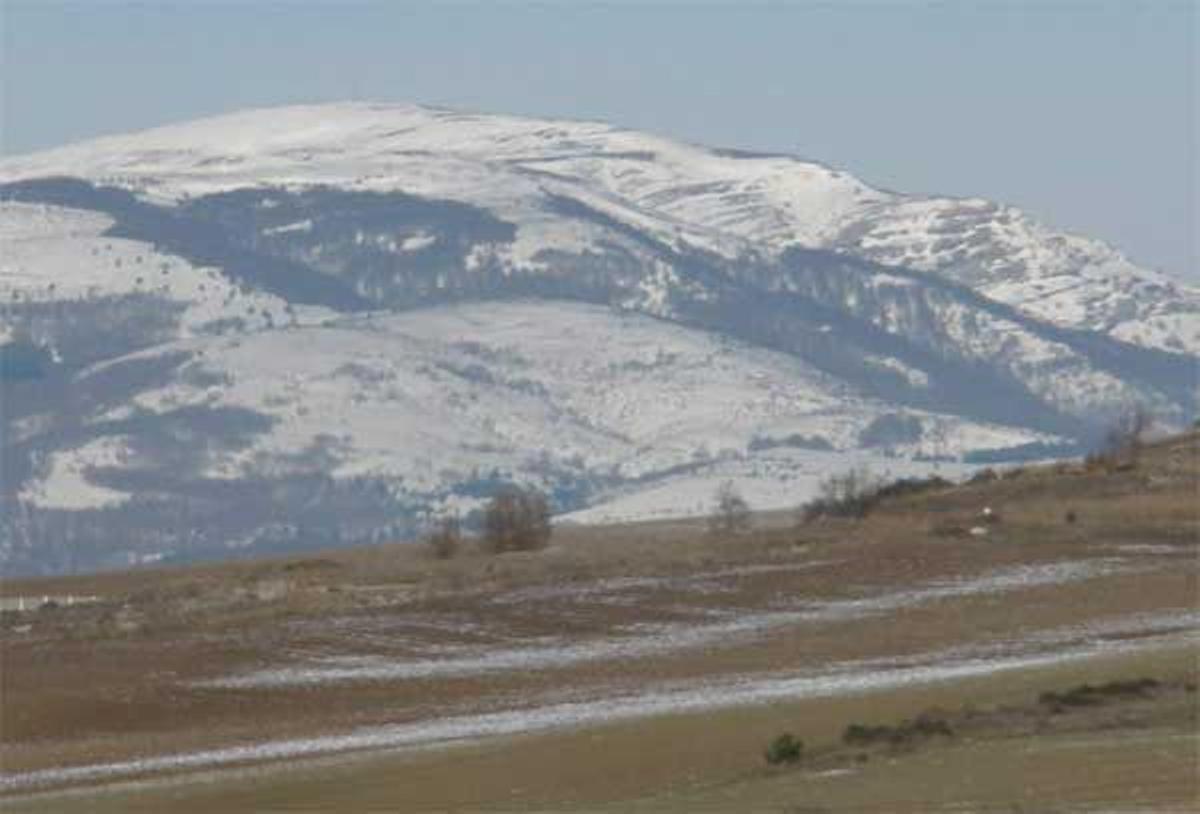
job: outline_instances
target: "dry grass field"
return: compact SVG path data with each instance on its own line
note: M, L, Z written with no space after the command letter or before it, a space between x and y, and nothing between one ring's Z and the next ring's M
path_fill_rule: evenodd
M1198 809L1197 730L1199 438L1195 433L1148 446L1131 464L1040 466L888 499L863 520L823 520L798 526L789 514L758 515L753 532L717 539L700 520L615 527L562 527L545 551L492 556L473 550L443 562L418 545L394 545L275 560L3 583L0 596L95 596L92 603L0 614L0 807L7 811L578 811L963 812L1186 811ZM844 743L846 726L899 727L925 713L950 731L864 744ZM799 763L770 767L762 753L785 730L805 741ZM1144 679L1141 691L1067 695L1080 703L1054 704L1042 695Z

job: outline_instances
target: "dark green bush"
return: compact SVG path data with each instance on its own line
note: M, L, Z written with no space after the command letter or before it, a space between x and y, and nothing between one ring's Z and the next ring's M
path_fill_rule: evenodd
M789 733L783 733L777 737L770 743L765 752L765 760L772 765L793 764L799 762L802 758L804 746L802 741Z
M1061 692L1050 691L1042 693L1038 699L1041 704L1059 711L1068 707L1092 706L1102 704L1109 700L1147 697L1161 685L1156 679L1144 678L1139 680L1115 681L1095 686L1086 683Z
M925 713L912 720L906 720L895 726L883 725L876 726L859 724L850 724L844 731L842 739L847 746L865 747L876 745L885 745L893 747L901 747L912 744L920 740L937 736L954 737L953 729L945 719L937 715Z

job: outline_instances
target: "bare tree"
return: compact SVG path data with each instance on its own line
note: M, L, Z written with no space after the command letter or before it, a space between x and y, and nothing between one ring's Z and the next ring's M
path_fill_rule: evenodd
M454 558L460 550L462 540L460 522L456 513L445 517L438 521L434 529L426 538L426 543L435 558L444 560Z
M734 536L742 534L750 530L752 524L751 511L747 502L736 489L731 481L725 481L717 488L714 498L714 509L709 519L709 529L712 534L724 536Z
M547 545L551 536L550 512L549 503L545 495L536 489L508 486L501 489L491 500L485 509L484 518L483 541L486 548L493 553L540 549Z
M1127 408L1118 416L1104 436L1100 449L1094 458L1104 463L1115 464L1135 464L1139 456L1145 433L1149 430L1152 424L1152 416L1144 405L1136 404Z
M842 473L830 475L819 483L817 496L802 507L799 518L802 523L824 516L831 517L861 518L865 516L876 503L881 485L878 479L865 467L850 469Z

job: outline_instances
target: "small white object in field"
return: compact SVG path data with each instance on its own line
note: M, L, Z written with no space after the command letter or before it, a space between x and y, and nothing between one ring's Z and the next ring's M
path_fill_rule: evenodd
M988 532L987 528L983 526L974 526L969 531L970 535L977 537L987 536Z
M993 510L989 505L983 508L981 513L984 518L991 518L993 514Z

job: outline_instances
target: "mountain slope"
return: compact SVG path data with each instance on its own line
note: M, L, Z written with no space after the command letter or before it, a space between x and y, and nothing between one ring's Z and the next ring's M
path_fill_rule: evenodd
M889 267L825 251L789 249L770 259L749 253L735 259L668 244L573 199L556 196L546 202L558 231L597 236L594 247L539 249L535 265L523 265L512 257L520 242L520 228L475 205L398 193L350 191L325 186L301 188L259 187L203 196L167 206L148 203L116 188L97 188L79 181L49 179L0 186L0 197L60 204L107 215L114 223L103 235L141 241L192 266L218 268L245 293L261 292L289 303L345 312L519 296L604 303L668 318L790 352L875 396L917 408L955 411L980 420L1027 424L1047 432L1086 436L1089 425L1137 400L1168 417L1178 419L1194 409L1195 389L1189 357L1123 344L1101 334L1063 331L931 274ZM236 326L277 324L270 312L261 320L251 303ZM39 272L17 272L12 279L36 282Z
M769 505L791 506L811 492L824 468L873 458L861 443L876 443L874 466L898 474L928 468L902 459L1060 440L1018 428L969 422L955 416L906 411L863 397L794 358L645 317L593 306L526 302L441 307L396 315L363 315L311 325L174 341L85 368L69 377L70 401L29 393L11 405L16 430L4 453L14 472L26 460L30 470L18 498L28 507L51 512L83 511L91 518L70 556L85 556L97 537L122 538L121 556L151 556L174 550L184 538L195 551L330 544L412 532L424 518L450 508L470 514L499 483L515 479L535 483L555 494L560 509L578 508L684 476L715 482L729 475L749 484L785 481ZM891 440L882 432L892 422L911 430ZM138 537L149 516L161 533ZM183 526L170 509L185 506Z
M967 471L969 462L1072 452L1132 403L1145 404L1164 422L1182 424L1196 416L1195 293L1130 264L1100 243L1054 234L1011 209L975 201L921 199L875 190L843 173L795 159L711 150L603 125L464 114L418 107L351 104L257 110L0 161L0 373L4 386L1 568L63 569L149 557L190 557L355 542L414 533L442 509L469 512L502 480L532 481L551 492L559 510L594 519L695 512L720 480L733 477L761 507L795 505L829 472L864 461L882 472Z

